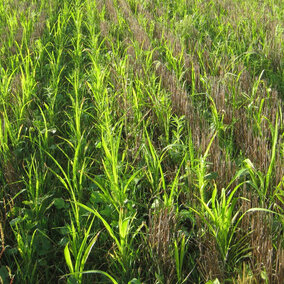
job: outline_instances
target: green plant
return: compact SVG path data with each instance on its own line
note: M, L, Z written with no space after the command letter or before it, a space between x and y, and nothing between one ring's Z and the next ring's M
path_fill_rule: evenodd
M125 215L124 210L120 209L119 213L118 226L118 234L114 231L110 224L102 217L96 209L85 206L84 204L78 203L79 206L92 213L98 218L100 219L111 238L114 241L117 248L111 256L114 260L118 262L122 270L120 273L122 274L122 277L127 279L130 275L132 262L134 257L133 252L133 242L136 236L139 232L143 226L143 224L138 227L135 231L132 231L132 223L136 215L130 216ZM130 240L130 233L133 234Z
M238 225L242 219L244 215L239 216L240 211L234 212L237 201L237 198L234 198L234 195L237 190L242 184L242 183L237 186L226 196L225 189L222 189L220 200L221 201L217 200L217 189L216 184L213 190L211 200L210 198L211 208L202 200L200 198L201 205L206 212L204 215L194 209L193 209L201 218L207 225L209 230L215 238L224 264L227 264L227 262L230 257L230 251L233 245L241 244L242 238L235 244L232 243L235 235L238 229ZM234 259L237 263L243 257L248 250L248 248L239 247L242 249L234 255L235 259Z
M93 247L95 244L99 235L99 232L90 238L91 234L90 232L93 225L94 217L90 223L87 229L84 233L83 239L80 238L81 233L77 232L72 221L69 229L70 231L70 236L69 241L66 245L64 251L64 255L66 263L69 269L70 273L78 282L78 283L82 283L82 278L84 270L85 265ZM71 257L71 253L75 260L74 265ZM71 278L67 281L72 283ZM70 249L72 250L70 254Z
M184 279L183 274L183 264L185 256L186 248L186 241L185 236L182 236L180 243L180 249L177 241L174 242L175 260L176 264L176 268L178 283L185 283L186 279L187 280L186 276Z

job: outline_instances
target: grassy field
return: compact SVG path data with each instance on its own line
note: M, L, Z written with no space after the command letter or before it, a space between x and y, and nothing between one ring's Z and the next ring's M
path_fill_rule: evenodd
M127 283L131 284L214 283L283 283L284 279L284 60L284 0L97 0L2 0L0 4L0 276L0 283Z

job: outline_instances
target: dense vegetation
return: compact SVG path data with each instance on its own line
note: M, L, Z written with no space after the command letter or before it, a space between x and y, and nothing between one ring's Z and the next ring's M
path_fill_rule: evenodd
M284 131L283 110L284 88L284 2L280 0L66 0L2 0L0 6L0 283L249 283L283 283L284 275Z

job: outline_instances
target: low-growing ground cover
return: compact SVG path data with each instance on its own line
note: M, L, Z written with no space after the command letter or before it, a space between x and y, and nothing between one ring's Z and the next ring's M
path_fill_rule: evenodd
M284 96L284 61L283 57L284 1L206 0L55 0L29 1L8 0L0 2L0 283L276 283L284 282L284 140L283 100Z

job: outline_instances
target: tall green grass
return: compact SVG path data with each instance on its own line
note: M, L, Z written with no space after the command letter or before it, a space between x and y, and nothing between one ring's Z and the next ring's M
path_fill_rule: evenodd
M123 0L29 1L7 0L0 3L0 168L0 283L52 283L62 281L69 283L283 283L283 269L283 181L284 165L283 136L283 34L284 10L283 1L242 1L231 0L159 1Z

